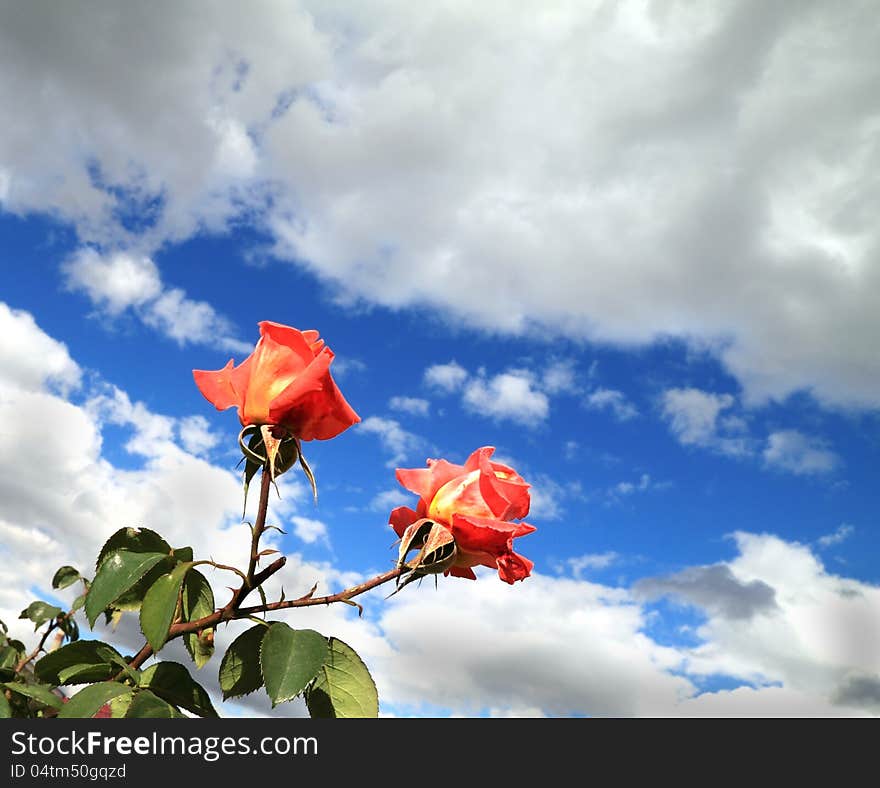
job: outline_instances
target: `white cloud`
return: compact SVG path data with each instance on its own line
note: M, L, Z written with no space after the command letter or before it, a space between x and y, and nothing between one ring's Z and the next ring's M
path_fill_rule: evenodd
M93 249L85 247L64 263L63 268L68 287L84 292L94 304L112 315L118 315L130 307L144 304L158 297L163 291L159 269L149 257L118 253L103 256Z
M354 373L363 373L367 368L366 363L359 359L355 358L349 358L336 356L333 361L332 367L332 371L334 378L343 378L349 376Z
M682 659L674 649L658 645L641 632L647 623L642 609L623 591L591 583L535 574L515 587L509 587L487 572L474 583L441 578L437 592L426 584L397 595L379 622L392 648L387 657L373 661L380 675L390 677L382 696L396 706L431 704L471 715L486 709L538 709L549 715L587 714L596 716L666 713L694 690L686 678L670 675Z
M547 418L549 411L549 400L546 394L536 388L536 382L533 375L527 370L511 370L488 378L480 375L470 380L465 387L462 400L465 407L472 412L497 420L509 420L531 427L536 426Z
M716 394L693 388L674 388L664 391L661 398L662 413L669 423L670 429L682 445L708 448L729 456L741 456L751 453L750 439L738 434L742 428L741 420L725 420L719 418L720 414L734 405L735 401L731 394Z
M220 438L210 430L209 423L205 417L198 415L181 418L177 426L180 439L184 449L191 454L198 455L207 453L219 443Z
M0 348L0 383L32 391L39 391L47 384L57 387L66 392L79 386L81 378L81 370L70 356L66 345L46 335L36 324L32 316L26 312L12 309L6 304L0 301L0 334L3 338Z
M588 394L584 401L584 405L591 410L610 410L618 421L623 422L636 418L639 414L638 409L628 400L623 392L614 389L598 388Z
M541 389L551 395L563 393L575 394L579 391L574 361L569 359L551 362L543 371L541 378Z
M130 309L145 324L174 340L182 346L191 343L216 345L225 350L248 353L253 347L232 337L234 328L228 320L220 315L207 302L190 300L182 289L176 288L164 289L158 268L150 258L121 252L103 255L88 247L80 250L64 263L63 270L67 285L72 290L84 292L95 306L112 318Z
M430 404L428 400L417 398L401 396L393 396L389 402L389 407L393 410L417 416L426 416L429 414Z
M392 455L385 465L389 467L394 467L411 457L413 453L424 445L423 439L415 434L404 429L397 420L380 417L372 416L366 418L354 428L360 434L372 434L378 436L385 451Z
M464 368L453 360L449 363L433 365L425 370L424 377L425 383L430 386L437 388L448 393L459 390L469 375Z
M774 605L764 607L745 618L725 614L726 606L715 610L697 632L703 643L691 650L687 658L687 671L692 674L722 673L762 684L781 683L786 689L812 696L814 706L823 707L844 689L851 689L852 675L877 675L877 655L880 651L880 587L831 574L806 546L783 541L776 536L740 533L734 535L739 555L726 564L732 577L747 590L760 584L773 590ZM859 700L847 691L846 706L859 708Z
M412 506L414 501L413 494L409 493L398 487L382 491L376 494L370 501L369 508L374 511L380 512L386 515L393 509L399 506L408 505Z
M275 238L275 251L330 283L341 298L440 310L456 322L500 331L638 345L673 337L710 349L742 383L747 402L807 389L828 405L878 407L880 364L876 353L878 284L871 265L878 248L875 128L878 100L871 89L880 79L872 3L817 4L807 9L776 4L673 6L662 11L634 0L603 10L576 3L544 9L495 7L446 4L427 16L413 3L227 5L207 17L196 7L170 3L151 15L134 6L105 10L30 3L4 15L0 31L0 104L17 108L0 132L0 195L5 211L44 211L74 224L82 241L148 250L204 232L223 231L239 216L251 217ZM129 80L112 79L113 63L126 63ZM143 45L131 46L132 28Z
M672 484L667 481L658 482L653 480L650 474L642 473L636 481L622 481L606 489L604 494L607 503L612 503L619 502L624 498L631 496L637 493L644 493L648 491L658 491L668 489Z
M769 467L801 475L825 474L834 471L840 464L840 457L828 448L827 444L821 439L805 435L797 430L782 430L770 434L767 439L767 444L763 452L764 463Z
M619 554L613 551L608 551L601 553L586 554L566 559L566 564L575 578L581 579L584 572L588 570L599 570L604 569L617 562L620 558Z
M297 537L308 544L312 544L319 542L329 545L328 530L326 524L318 520L297 515L292 515L290 519L293 525L294 532Z
M838 545L842 543L846 540L853 534L855 530L854 526L845 523L840 525L832 533L824 535L817 540L817 545L821 548L826 548Z

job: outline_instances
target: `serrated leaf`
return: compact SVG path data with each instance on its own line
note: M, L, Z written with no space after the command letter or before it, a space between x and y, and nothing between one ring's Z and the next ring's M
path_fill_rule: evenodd
M111 678L119 670L111 663L111 654L122 660L121 654L108 645L96 640L80 640L64 646L42 657L35 665L35 674L39 680L52 685L56 685L99 682ZM90 665L93 671L72 673L63 681L61 675L64 670L83 665Z
M130 696L133 692L132 688L115 682L102 682L95 684L91 684L78 692L65 703L58 714L58 718L91 718L107 703L116 698L126 695Z
M312 685L306 693L306 702L312 718L325 717L349 718L356 717L378 717L378 693L374 682L366 666L354 650L343 641L330 637L329 642L329 654Z
M101 613L140 580L167 555L159 553L136 553L121 549L111 552L102 562L86 598L85 609L90 626L94 628L94 622Z
M219 681L224 700L248 694L260 688L263 684L263 677L260 664L260 647L268 626L257 625L242 633L230 644L221 662L219 670Z
M192 563L182 563L170 572L159 577L145 594L140 613L140 623L142 631L154 652L158 652L165 642L176 611L182 585L186 574L192 568Z
M72 566L65 565L58 569L52 579L52 585L53 589L63 589L75 583L80 577L80 573Z
M63 702L59 697L52 692L50 687L42 684L25 684L17 682L5 682L2 686L15 692L35 700L45 705L56 708L60 708Z
M35 624L35 631L43 624L56 618L62 613L62 609L43 601L34 601L25 609L20 613L19 619L30 619Z
M194 569L187 573L184 583L182 598L182 621L194 621L209 615L214 612L215 604L212 589L206 578L198 570ZM196 664L197 669L201 669L214 654L213 635L213 627L197 632L187 633L183 638L185 646Z
M112 552L119 549L124 549L134 553L162 553L170 556L171 546L157 533L147 528L121 528L110 537L101 548L96 564L96 570L99 569L104 560Z
M126 718L180 718L185 717L178 710L148 690L142 689L136 692L126 713Z
M281 703L292 699L302 692L317 674L328 655L328 643L324 637L313 630L294 630L282 621L271 624L263 638L260 650L260 662L267 693L272 701L273 707Z
M12 717L12 711L8 701L7 700L4 693L0 693L0 719L7 719Z
M208 694L202 686L193 680L185 666L175 662L164 661L155 664L143 671L139 686L150 690L159 697L179 707L187 710L201 717L218 717Z

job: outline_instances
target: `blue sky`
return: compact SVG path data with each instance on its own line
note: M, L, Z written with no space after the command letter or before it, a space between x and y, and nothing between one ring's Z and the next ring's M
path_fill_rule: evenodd
M306 446L321 492L315 508L301 479L286 479L273 513L289 533L276 544L292 557L283 584L288 594L320 580L329 590L390 566L389 510L413 500L395 481L394 467L420 467L429 456L461 462L478 446L491 445L532 484L534 533L517 541L517 550L535 561L535 576L509 589L492 574L411 588L388 602L372 593L363 621L335 608L296 621L348 639L375 669L386 714L592 715L869 714L880 711L880 539L876 523L879 384L875 211L877 97L864 91L875 77L869 6L853 2L795 13L751 5L703 10L622 3L614 10L551 3L539 13L512 4L472 11L439 2L431 15L393 4L255 4L246 24L229 8L205 20L196 5L145 12L95 3L75 14L33 6L0 8L0 96L19 109L0 137L1 405L5 419L0 517L5 564L0 607L7 624L61 563L87 564L107 535L122 525L145 525L235 562L244 556L246 529L238 523L236 417L213 410L192 383L191 369L216 369L251 352L260 319L319 330L337 356L331 371L363 422L331 441ZM136 621L125 622L110 637L136 648ZM234 713L267 713L256 696ZM21 478L22 452L41 478ZM91 38L97 14L108 37ZM805 49L815 74L803 81Z

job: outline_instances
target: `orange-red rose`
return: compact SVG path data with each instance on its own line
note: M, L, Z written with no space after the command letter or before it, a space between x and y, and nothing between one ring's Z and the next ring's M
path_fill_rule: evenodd
M494 447L484 447L474 451L463 466L429 458L426 469L397 469L396 474L400 483L420 498L415 510L408 507L398 507L391 512L390 523L399 537L409 525L422 518L428 518L448 528L454 537L458 550L455 564L444 573L476 580L472 566L481 565L497 569L502 580L511 584L530 575L534 562L512 551L513 539L537 530L527 523L512 521L527 516L530 504L529 485L511 467L490 460Z
M202 393L219 411L236 406L242 425L280 425L301 440L330 439L361 420L341 394L330 374L329 367L334 355L314 330L301 331L278 323L264 321L259 324L261 336L253 353L236 368L232 359L223 369L213 371L193 370L194 380Z

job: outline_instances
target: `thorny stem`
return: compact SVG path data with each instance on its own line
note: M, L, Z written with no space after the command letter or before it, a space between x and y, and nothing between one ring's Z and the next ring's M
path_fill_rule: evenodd
M243 578L242 585L233 591L232 598L224 607L200 619L172 624L166 642L186 634L214 627L223 622L251 617L258 613L301 607L332 604L338 602L346 602L350 599L398 577L408 569L404 567L397 567L360 584L351 587L335 594L316 597L311 592L297 599L285 600L249 607L241 607L249 592L258 587L285 565L286 557L280 557L260 571L256 571L259 555L259 541L266 527L269 494L272 478L265 465L262 472L260 495L257 515L252 530L251 552L247 574L234 570ZM154 652L147 642L129 662L131 668L139 668ZM221 569L233 569L205 561Z

